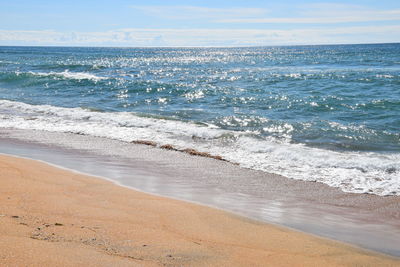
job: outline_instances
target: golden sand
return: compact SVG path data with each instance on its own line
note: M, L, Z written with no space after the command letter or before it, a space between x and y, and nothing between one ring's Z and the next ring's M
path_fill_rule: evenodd
M254 221L222 211L181 201L150 195L119 186L104 180L56 168L40 162L0 155L0 266L7 266L400 266L400 261L383 255L362 250L348 245L280 227Z

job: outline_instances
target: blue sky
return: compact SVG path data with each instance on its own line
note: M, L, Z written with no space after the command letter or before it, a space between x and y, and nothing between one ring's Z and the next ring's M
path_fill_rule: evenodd
M345 1L291 1L287 0L275 1L257 0L237 1L233 0L195 1L156 1L152 0L142 1L115 0L111 1L74 0L39 1L0 0L0 45L48 45L71 46L240 46L361 43L400 42L400 1L368 1L349 0Z

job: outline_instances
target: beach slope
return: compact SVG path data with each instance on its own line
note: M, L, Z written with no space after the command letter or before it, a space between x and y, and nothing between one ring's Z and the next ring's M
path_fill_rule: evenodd
M348 245L280 227L261 223L222 211L181 201L151 195L118 186L108 181L56 168L41 162L0 155L0 266L197 266L398 266L400 261L383 255L362 250Z

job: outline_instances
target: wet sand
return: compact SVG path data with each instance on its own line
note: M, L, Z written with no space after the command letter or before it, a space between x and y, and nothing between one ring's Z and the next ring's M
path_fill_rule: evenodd
M262 223L211 208L166 198L151 195L118 186L108 181L56 168L41 162L1 155L0 160L0 266L70 266L74 265L103 266L273 266L392 266L400 264L397 259L352 247L348 245L280 227Z
M54 133L42 131L3 129L0 132L0 152L40 160L74 170L108 179L117 184L148 193L164 196L218 208L260 221L279 225L391 255L400 257L400 196L383 197L374 195L345 193L338 189L319 183L305 182L269 173L242 168L231 163L148 146L89 136L64 133Z

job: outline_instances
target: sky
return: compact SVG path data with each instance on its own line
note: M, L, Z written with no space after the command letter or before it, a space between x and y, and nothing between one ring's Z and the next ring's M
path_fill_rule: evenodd
M400 0L363 1L357 0L305 1L283 0L278 1L258 0L205 0L201 1L191 0L153 0L139 1L117 0L108 1L96 0L54 0L50 1L44 0L0 0L0 45L88 46L148 47L161 46L259 46L372 43L381 43L400 42Z

